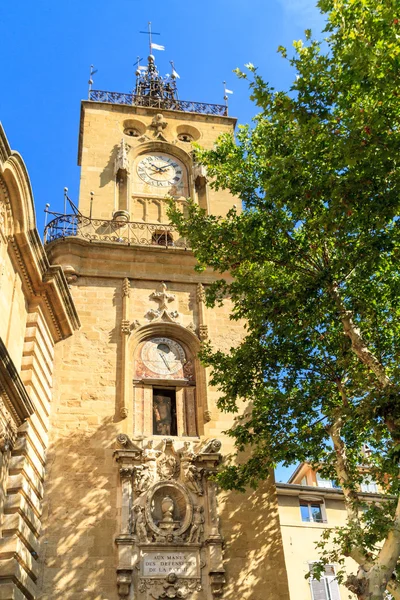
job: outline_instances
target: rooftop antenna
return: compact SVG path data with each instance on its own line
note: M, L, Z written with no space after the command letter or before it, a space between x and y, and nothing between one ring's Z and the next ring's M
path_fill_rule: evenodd
M151 27L151 23L149 20L148 25L148 31L140 31L139 33L148 35L149 37L149 54L152 55L152 36L155 35L160 35L160 33L154 32L152 31Z
M90 76L88 82L89 87L88 92L88 98L90 101L90 94L92 90L93 80L93 75L99 71L96 69L94 69L94 65L90 65Z

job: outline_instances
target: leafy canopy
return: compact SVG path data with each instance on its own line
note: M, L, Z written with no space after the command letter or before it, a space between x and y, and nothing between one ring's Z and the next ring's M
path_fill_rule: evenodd
M171 204L170 217L191 244L201 270L210 267L221 274L229 270L233 279L220 279L206 290L209 307L229 296L233 302L232 320L245 319L247 330L243 342L226 354L214 349L211 343L204 346L201 359L212 368L212 381L222 392L218 408L239 414L229 433L235 440L238 451L251 449L248 461L228 463L218 476L221 486L243 490L247 484L256 485L278 461L288 465L300 461L324 465L324 474L337 480L349 492L357 490L364 473L359 467L363 461L362 444L369 444L372 450L367 468L388 494L399 496L400 421L399 384L400 318L399 233L400 183L399 155L400 141L400 10L396 0L320 0L318 5L327 18L325 43L314 41L306 30L306 42L294 42L294 56L288 59L297 76L288 92L274 90L251 64L237 75L249 82L252 98L259 110L252 126L240 126L236 136L222 135L213 150L196 149L196 159L207 167L209 183L215 190L226 189L243 201L243 213L234 208L224 217L207 214L191 201L185 216ZM393 517L394 505L365 516L364 529L348 532L350 545L361 536L365 547L373 551L378 540L384 538ZM288 51L281 47L279 51L286 60ZM243 400L249 406L242 415Z

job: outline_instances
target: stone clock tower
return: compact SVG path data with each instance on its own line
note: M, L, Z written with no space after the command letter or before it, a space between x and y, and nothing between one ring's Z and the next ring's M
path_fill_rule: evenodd
M42 599L145 600L166 598L271 600L288 598L287 585L274 488L270 481L259 491L245 494L218 492L212 477L224 456L234 449L224 432L231 425L231 417L216 409L217 391L209 386L207 372L197 357L202 342L209 339L215 347L226 350L239 342L244 333L242 325L229 320L230 300L221 307L207 310L204 300L205 287L214 280L213 272L195 273L195 260L187 243L167 221L165 195L173 196L184 213L188 196L208 213L224 215L237 201L224 191L214 192L209 186L204 169L193 162L192 140L210 149L220 134L233 132L236 120L228 116L225 106L178 100L175 78L161 78L151 55L146 70L139 70L134 94L92 91L88 101L82 101L78 157L81 173L79 204L70 215L59 215L46 228L46 248L50 262L63 267L82 326L72 337L58 344L55 350L55 376L46 480L42 564L39 582Z

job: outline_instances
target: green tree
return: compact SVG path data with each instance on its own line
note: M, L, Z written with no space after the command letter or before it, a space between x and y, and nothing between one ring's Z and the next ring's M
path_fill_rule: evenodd
M197 160L207 167L211 187L226 189L243 201L244 211L231 210L226 217L208 215L192 201L185 217L171 204L170 217L182 235L189 239L200 268L211 268L221 273L230 271L232 279L220 279L206 290L209 307L230 295L234 305L232 319L244 319L247 323L245 340L226 354L204 345L202 360L212 368L212 381L222 392L218 408L239 414L230 432L238 451L250 450L248 461L228 463L218 475L222 487L244 490L247 483L255 487L278 461L288 465L301 460L324 466L322 474L337 480L343 491L348 516L347 525L333 532L333 551L321 542L322 562L342 562L349 555L360 565L357 574L340 574L348 588L363 600L381 600L387 590L400 599L398 584L400 545L399 461L400 457L400 277L398 272L400 183L399 155L400 143L400 0L319 0L319 7L328 19L322 46L306 30L306 42L295 41L293 57L289 59L297 77L288 93L273 89L251 64L237 75L249 81L251 96L259 111L252 126L240 126L236 138L224 134L212 151L196 150ZM385 502L364 506L358 492L365 471L363 465L384 490ZM368 443L372 453L367 459L361 450ZM243 401L248 404L244 414L240 411ZM286 60L286 48L278 49Z

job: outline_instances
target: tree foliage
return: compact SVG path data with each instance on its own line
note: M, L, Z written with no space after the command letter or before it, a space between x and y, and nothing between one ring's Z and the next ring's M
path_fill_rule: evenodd
M319 7L326 16L326 38L321 45L306 30L306 40L294 42L294 55L289 59L285 48L278 49L297 74L289 92L274 90L251 64L237 75L249 82L252 98L259 110L252 126L240 126L236 138L224 134L212 150L196 149L197 160L207 167L210 184L214 189L226 189L243 201L243 212L232 209L224 218L207 214L191 201L187 217L171 206L170 217L191 244L201 269L209 267L221 273L230 271L232 279L220 279L206 290L209 307L230 296L234 304L232 319L244 319L247 324L246 339L226 354L205 345L201 359L212 368L212 381L222 392L218 408L239 414L230 432L239 450L252 450L248 462L227 464L219 475L219 484L228 489L256 485L278 461L288 465L300 461L323 466L323 474L337 480L343 490L348 513L348 525L335 532L334 551L325 550L324 561L351 556L361 565L357 576L347 578L347 584L360 598L381 599L388 584L396 598L396 569L400 552L399 460L400 456L400 277L399 273L400 143L400 6L398 0L319 0ZM363 463L389 499L383 504L364 507L358 492L364 473ZM361 453L364 443L373 451L368 459ZM241 414L243 400L249 407Z

